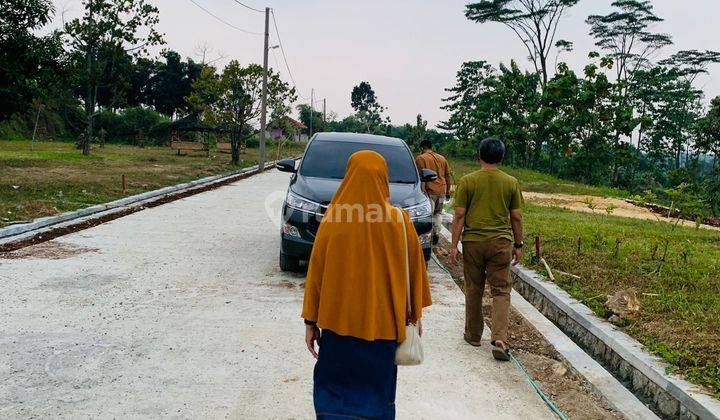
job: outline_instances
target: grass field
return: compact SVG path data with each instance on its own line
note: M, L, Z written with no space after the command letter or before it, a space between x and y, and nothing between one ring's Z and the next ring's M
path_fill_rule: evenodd
M529 191L547 193L559 193L605 197L613 197L624 198L630 195L626 191L610 187L594 186L585 185L571 181L561 179L551 175L531 170L525 169L506 167L502 167L504 171L515 177L520 181L523 191ZM479 164L473 160L458 158L448 158L455 181L458 181L462 176L479 169Z
M211 152L209 157L197 153L186 156L179 156L168 147L152 147L142 148L120 145L108 145L103 148L97 148L88 156L83 156L72 143L56 142L39 142L33 145L27 141L0 141L0 226L12 222L23 221L73 210L139 193L212 175L220 174L257 164L258 150L249 148L238 166L231 166L229 154ZM282 147L282 157L300 154L305 144L292 144ZM274 160L277 154L277 146L270 146L267 152L268 160ZM122 193L121 178L124 173L126 180L126 193Z
M536 233L542 237L544 255L553 269L580 276L581 280L555 272L556 283L601 316L605 315L604 305L607 296L625 288L635 288L642 305L640 318L628 321L624 330L642 342L648 349L668 362L674 370L685 375L694 383L703 385L720 398L720 232L686 227L673 227L670 223L611 216L600 210L596 213L587 213L526 203L524 210L526 242L531 243ZM519 180L524 191L625 198L629 193L614 188L583 185L526 169L502 168ZM472 160L450 158L450 164L456 179L479 168L478 164ZM531 267L532 250L527 250L524 262ZM533 266L538 272L545 272L541 266ZM577 251L578 237L581 244L581 252ZM665 262L660 264L667 245Z
M603 305L608 295L625 288L635 288L642 303L641 317L625 326L625 330L695 383L707 386L716 396L720 396L720 232L686 227L673 228L670 223L609 216L603 213L591 214L557 208L525 204L524 213L528 243L537 234L541 235L544 255L552 268L579 276L582 280L556 273L557 283L600 315L604 315ZM665 263L661 265L660 261L664 252L666 240L668 249ZM577 239L581 237L581 253L577 252ZM533 252L529 250L525 262L530 264L530 256Z

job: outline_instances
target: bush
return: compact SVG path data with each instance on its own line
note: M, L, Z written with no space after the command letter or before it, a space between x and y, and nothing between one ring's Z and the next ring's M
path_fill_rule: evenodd
M134 144L138 135L142 134L147 138L150 143L164 144L168 141L170 133L170 120L152 109L139 107L132 107L124 110L117 114L111 111L104 111L96 117L95 126L97 132L103 129L106 131L106 141L127 143Z

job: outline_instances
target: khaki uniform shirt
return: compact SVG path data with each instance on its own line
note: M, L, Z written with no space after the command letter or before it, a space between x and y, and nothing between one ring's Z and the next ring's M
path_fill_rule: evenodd
M447 192L447 175L449 172L449 166L447 160L441 155L432 151L428 151L417 156L416 163L418 170L425 169L429 169L435 171L438 176L437 180L425 184L426 192L430 195L439 195L444 196Z

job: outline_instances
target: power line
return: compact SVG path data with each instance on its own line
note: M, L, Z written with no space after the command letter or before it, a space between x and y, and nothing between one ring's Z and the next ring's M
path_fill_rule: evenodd
M277 35L278 41L282 55L284 61L290 78L292 82L294 87L297 87L295 82L287 60L279 32L274 13L274 10L271 9L271 12L276 35Z
M188 0L192 3L217 20L234 29L247 34L254 35L258 35L262 36L265 33L254 32L243 29L236 26L230 23L216 15L198 3L194 0Z
M250 10L262 13L266 12L263 10L257 9L249 6L237 0L232 0L236 3Z

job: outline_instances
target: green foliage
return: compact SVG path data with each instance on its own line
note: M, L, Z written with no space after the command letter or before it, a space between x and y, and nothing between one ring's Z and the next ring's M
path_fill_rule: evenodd
M104 132L108 142L115 142L131 144L135 144L139 137L147 137L156 140L152 142L160 145L164 144L169 130L170 120L161 114L149 108L135 107L127 108L118 113L110 111L104 111L97 116L96 126L99 132Z
M4 120L16 113L25 111L33 99L43 96L56 82L63 72L62 67L63 52L60 38L56 32L41 36L36 33L49 22L54 12L53 2L46 0L8 0L3 2L0 18L0 120Z
M118 79L112 78L117 64L129 51L138 56L147 53L149 47L163 43L163 36L154 28L159 21L159 9L144 0L84 0L84 15L65 24L64 31L69 40L70 53L85 91L83 97L87 122L85 135L82 142L83 154L90 154L90 142L94 132L93 126L96 106L98 102L98 89L103 83L103 79L109 76L114 81L127 82L125 77ZM116 104L116 93L113 89L110 93L110 103Z
M628 81L635 71L649 64L649 58L660 49L672 44L671 36L663 34L655 34L649 31L651 26L664 20L653 13L653 4L648 0L617 0L612 3L614 10L606 15L590 15L586 21L590 28L590 34L595 38L597 46L609 52L609 56L616 62L615 68L618 81Z
M233 59L223 70L222 74L216 74L215 69L208 66L203 68L199 77L193 85L193 91L189 96L188 101L195 111L201 115L205 124L216 129L229 132L232 150L232 162L236 164L239 160L239 145L248 137L244 135L243 130L251 120L259 118L261 113L261 99L263 87L263 67L256 64L250 64L244 67L237 61ZM291 88L287 83L283 82L278 73L270 69L267 76L267 106L275 119L280 118L288 113L290 104L296 100L295 88Z
M299 119L307 128L302 131L309 135L311 127L313 133L319 132L326 131L326 125L323 120L323 116L321 112L312 109L312 107L308 104L301 104L297 107L299 114Z
M352 89L351 96L351 105L356 111L355 118L361 125L363 129L358 131L375 134L386 134L390 124L390 118L382 115L386 108L379 104L374 91L369 83L363 81Z
M407 142L411 149L415 151L420 151L420 143L427 139L427 121L422 119L422 115L418 114L416 118L416 125L409 128L409 133L407 138Z

